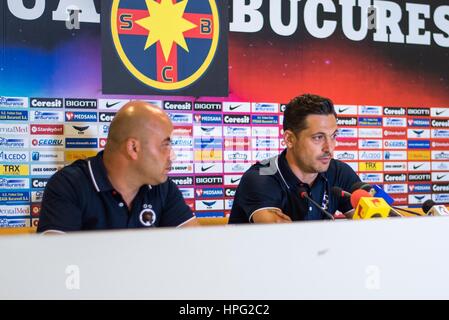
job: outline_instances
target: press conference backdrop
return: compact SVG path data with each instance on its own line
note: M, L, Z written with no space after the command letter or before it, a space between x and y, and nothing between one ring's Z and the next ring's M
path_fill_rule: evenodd
M277 154L283 150L282 131L283 109L290 98L307 91L330 97L336 104L340 132L334 157L350 164L365 182L381 185L395 200L395 205L419 206L429 198L439 203L449 203L449 80L446 73L449 68L449 7L442 1L423 2L375 1L378 22L374 30L360 19L360 12L367 8L368 1L359 1L362 10L350 1L303 1L287 6L279 1L229 1L229 95L225 97L183 97L170 95L146 96L103 95L101 91L101 68L100 1L78 0L38 1L33 7L25 1L1 1L0 47L0 227L24 227L37 225L43 190L50 176L64 165L93 155L105 146L109 125L116 113L130 98L147 100L167 111L174 123L173 144L177 157L170 175L179 186L186 200L198 217L222 217L229 213L236 187L242 174L254 162ZM65 10L72 3L82 8L80 29L67 28ZM386 12L393 12L394 19L385 20ZM286 14L291 17L289 25L282 19Z

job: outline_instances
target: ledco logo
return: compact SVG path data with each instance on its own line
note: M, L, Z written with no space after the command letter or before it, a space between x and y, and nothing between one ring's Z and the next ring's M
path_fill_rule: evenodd
M161 90L179 90L191 85L200 79L211 66L217 51L221 31L219 16L219 10L215 0L185 0L181 1L165 0L113 0L110 20L113 45L121 61L132 75L146 85Z

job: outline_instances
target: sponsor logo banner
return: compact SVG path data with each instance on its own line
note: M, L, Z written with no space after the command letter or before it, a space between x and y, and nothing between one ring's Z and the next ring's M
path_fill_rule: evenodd
M116 113L112 112L100 112L99 115L99 122L103 122L102 123L106 122L111 123L114 118Z
M383 136L383 134L382 129L378 128L360 128L359 131L359 137L364 138L382 138ZM339 132L340 134L340 131Z
M357 126L358 122L356 117L337 117L337 124L340 128L341 125L342 127L349 126Z
M278 124L279 122L279 118L278 116L270 115L271 116L265 115L253 115L252 114L251 119L252 124L264 124L262 125Z
M406 109L402 107L384 107L383 114L389 116L405 116L406 114Z
M12 192L0 192L0 204L12 205L17 204L24 204L30 201L30 193L28 192L23 192L16 191Z
M61 123L61 125L46 124L31 124L30 126L30 130L32 135L63 135L64 133L64 127Z
M433 194L432 196L432 200L437 203L443 204L447 204L449 201L449 194Z
M431 159L434 160L449 160L449 151L431 151Z
M176 157L176 161L181 162L192 162L193 160L193 154L192 150L181 150L178 149L174 150Z
M246 102L223 102L223 112L236 113L250 113L251 111L251 107L250 103Z
M409 127L429 127L430 125L430 121L429 119L425 119L414 118L406 120Z
M406 163L402 162L384 162L384 171L403 171L407 170L407 166Z
M449 118L449 109L447 108L431 108L431 116L434 117L440 117Z
M384 129L383 134L384 137L387 138L391 139L392 138L406 138L407 136L407 131L402 129Z
M172 137L171 141L173 149L174 148L192 148L193 146L193 139L192 137L180 136L178 137Z
M234 199L226 199L224 200L225 206L225 210L231 210L233 205Z
M169 112L167 113L174 125L179 124L189 124L191 125L193 121L193 114L189 113L173 113Z
M408 162L408 170L411 171L430 171L430 162Z
M208 124L222 124L223 120L223 118L221 114L194 114L193 118L195 123Z
M395 205L407 205L408 203L408 199L407 194L393 194L391 195L392 197Z
M226 124L250 124L250 117L247 115L224 115L223 119L223 123Z
M30 214L30 206L25 205L13 206L1 205L0 208L0 216L6 216L10 217L15 216L29 216Z
M14 110L0 110L0 120L3 121L27 121L28 119L28 111Z
M5 162L28 162L29 160L29 155L28 151L0 151L0 161Z
M223 188L197 188L195 191L195 198L199 199L206 198L221 198L225 195L224 194Z
M221 161L223 156L222 154L222 150L220 149L209 149L207 150L196 150L194 151L195 157L195 161L204 161L202 162L209 161Z
M61 98L30 98L30 107L33 108L62 108L63 106L63 99Z
M91 150L78 150L74 151L65 151L65 161L69 163L73 162L80 159L85 159L90 157L94 157L97 153L97 151Z
M97 136L99 132L99 127L97 127L97 125L88 124L90 125L67 125L67 123L64 127L65 133L66 136L73 137L97 137ZM102 126L101 124L100 127ZM106 133L107 135L107 130Z
M277 103L252 103L252 112L257 113L278 113L279 108L279 104Z
M348 161L354 160L358 160L358 152L356 151L344 151L336 150L338 151L334 151L334 159L345 161L350 160Z
M71 111L67 111L69 112L65 112L65 117L66 121L71 122L97 122L98 116L96 112L91 112Z
M106 146L107 142L107 138L99 138L99 148L104 148Z
M34 148L42 148L59 149L64 147L64 138L48 137L43 137L39 138L33 138L31 141L31 146Z
M192 103L187 101L164 101L163 104L163 108L164 110L179 111L192 111Z
M382 151L361 151L359 152L360 160L369 160L373 161L378 160L382 160Z
M449 150L449 141L432 141L431 143L432 149Z
M200 174L219 173L223 173L223 163L219 162L214 163L212 162L203 162L199 163L195 163L194 167L195 169L195 173Z
M98 104L96 99L80 99L66 98L64 102L65 102L65 108L80 109L97 109Z
M445 139L449 138L449 130L443 129L432 129L431 132L431 136L432 138L441 139Z
M449 119L444 120L440 120L432 119L431 121L431 125L432 127L441 128L448 128L449 126Z
M219 102L195 102L194 105L194 110L197 111L222 111L222 104Z
M223 142L222 138L210 137L202 137L194 140L194 148L199 149L207 149L222 148L223 146Z
M431 159L431 155L430 151L426 150L421 150L419 151L413 150L409 151L408 152L408 160L414 160L418 161L423 160L429 160Z
M224 160L227 161L251 161L251 151L241 151L243 150L235 151L229 151L225 150L224 153Z
M8 97L0 96L0 108L27 108L28 106L28 98L24 97Z
M446 184L433 184L432 187L432 191L436 193L442 193L449 194L449 183L444 183Z
M359 162L359 171L365 171L363 172L370 171L383 171L383 162Z
M407 151L384 151L384 160L407 160Z
M236 192L236 188L231 188L227 187L226 189L225 187L225 197L234 197Z
M31 154L31 160L34 162L63 162L64 160L64 155L63 151L32 151Z
M359 106L358 109L358 114L361 115L382 115L382 107L380 106Z
M358 139L345 139L337 138L336 149L344 150L348 149L349 150L354 150L358 149Z
M444 161L446 162L432 162L431 165L431 169L434 171L449 171L449 161Z
M251 164L252 163L231 163L225 162L224 165L224 172L227 173L243 173L247 171L250 168Z
M407 189L407 184L385 184L383 187L383 188L387 194L404 194L408 192Z
M359 139L359 148L362 149L382 149L382 140L378 139L379 140L371 140L363 139Z
M406 149L407 147L407 141L405 140L384 140L384 148L387 149Z
M260 150L258 151L253 151L252 154L252 160L255 161L260 161L271 158L278 155L278 151Z
M411 182L418 181L423 181L428 182L426 181L431 181L432 177L430 173L409 173L408 176L408 181L413 181Z
M194 197L194 188L179 188L180 191L184 199L193 199Z
M339 128L338 131L338 137L345 138L357 138L358 136L358 129L356 128ZM361 128L360 130L362 130Z
M340 115L340 114L347 115L356 115L358 114L356 105L335 105L334 107L337 114Z
M407 125L407 119L405 118L398 118L384 117L383 120L383 126L388 127L406 127Z
M104 110L117 111L123 107L126 103L130 101L131 100L112 99L99 99L98 104L98 108Z
M430 141L428 140L408 140L408 148L411 149L430 149Z
M191 126L175 126L173 132L172 131L172 136L188 136L192 137L193 135L193 127ZM213 126L212 128L214 128Z
M279 137L279 128L277 127L253 127L251 128L252 136L255 137Z
M435 182L444 182L449 181L449 172L432 172L431 175L431 180Z
M35 121L42 121L59 122L63 122L64 120L64 113L61 111L49 111L34 110L30 111L30 120L34 122Z
M50 178L34 178L32 179L31 180L31 187L34 189L41 189L45 188L47 183L49 179Z
M5 189L9 190L14 189L29 189L30 187L30 182L28 178L16 178L4 177L0 177L0 189Z
M431 185L429 184L409 184L408 187L409 191L413 193L426 193L431 192Z
M195 184L198 185L222 185L223 183L223 176L219 175L215 175L213 176L196 176L195 179Z
M32 191L31 194L32 202L42 202L42 200L44 192L43 190L39 191ZM32 210L33 212L33 207Z
M193 129L193 135L197 137L201 137L205 136L207 137L214 136L221 137L222 135L222 127L220 126L194 126Z
M410 116L430 116L430 108L408 108L407 110L407 114Z
M358 125L361 126L381 126L382 124L382 118L380 117L373 118L371 117L359 117L358 120Z
M43 165L31 165L31 175L36 176L47 176L52 175L62 168L64 166L61 164L56 164L54 165L50 164L47 164Z
M27 135L29 134L29 128L28 124L4 124L0 123L0 135Z
M423 204L425 201L430 199L431 197L431 195L429 194L422 194L418 195L412 194L413 195L408 195L408 203L411 204Z
M387 173L389 174L384 174L384 181L387 182L406 182L407 180L407 175L403 173L393 174Z
M238 185L240 183L242 175L225 175L224 178L224 185Z
M425 138L429 139L430 137L430 130L428 129L409 129L408 128L407 133L408 138Z
M175 184L179 186L183 186L188 185L188 186L193 185L194 181L192 176L173 176L169 178L175 183Z
M171 169L170 172L172 174L189 174L193 173L193 164L191 163L172 163Z
M199 200L195 201L195 204L196 210L223 210L224 208L224 203L223 199L218 199L214 200L210 199L212 200Z
M226 149L243 150L247 150L252 146L248 137L234 137L232 138L225 138L224 143L225 150Z
M13 176L27 176L29 173L29 165L21 164L20 165L14 164L1 164L0 167L0 175Z
M263 138L259 137L261 138L253 138L252 141L252 147L256 149L278 149L279 147L279 139L275 138Z
M29 146L29 142L28 137L19 138L15 138L3 137L0 136L0 148L3 149L8 148L6 149L19 148L28 148Z
M381 183L384 181L383 178L383 174L379 173L363 173L359 174L359 176L362 181L368 183Z

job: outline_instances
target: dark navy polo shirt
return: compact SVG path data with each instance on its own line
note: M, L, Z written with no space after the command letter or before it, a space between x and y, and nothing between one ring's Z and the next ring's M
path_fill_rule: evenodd
M65 167L53 175L48 182L45 189L42 202L39 222L37 232L43 232L49 230L69 231L134 228L178 226L193 218L193 213L186 204L179 189L170 179L159 185L154 186L144 185L140 188L129 209L120 194L115 190L108 179L103 162L103 152L99 152L97 156L84 160L79 160Z
M254 164L243 175L236 192L230 216L229 223L249 223L252 213L263 208L279 208L294 221L327 219L328 217L308 201L299 196L300 190L305 190L312 199L333 214L338 210L343 213L352 209L349 198L339 198L330 191L333 186L337 186L349 192L353 184L361 180L350 166L340 161L332 159L327 172L319 174L311 186L300 181L291 170L286 159L286 149L279 156Z

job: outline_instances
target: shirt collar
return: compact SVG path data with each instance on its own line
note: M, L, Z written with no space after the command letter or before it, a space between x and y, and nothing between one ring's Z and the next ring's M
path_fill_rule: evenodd
M87 159L89 172L91 178L94 186L98 193L99 192L112 191L114 189L108 178L106 169L103 163L103 151L100 151L96 156L91 158Z
M307 184L303 183L292 171L290 167L286 158L286 155L287 149L286 149L280 154L278 163L279 167L279 169L286 182L290 187L294 187L295 188L301 185L307 186ZM319 173L317 177L318 178L323 179L327 181L326 173Z

